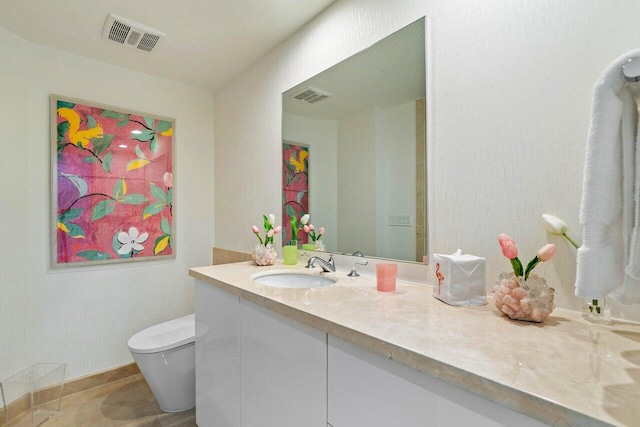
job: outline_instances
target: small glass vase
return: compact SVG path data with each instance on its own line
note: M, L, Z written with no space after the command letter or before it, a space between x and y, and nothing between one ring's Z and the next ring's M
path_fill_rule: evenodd
M606 297L598 299L584 299L582 309L582 317L589 322L603 324L611 324L611 314L609 305Z
M322 252L326 251L325 245L323 244L322 240L319 239L315 241L311 241L302 245L302 249L305 250L318 251L322 251Z
M283 256L285 265L293 265L297 264L298 258L298 253L297 240L291 240L288 245L283 246Z
M277 256L276 251L272 244L268 244L265 246L261 244L256 244L252 251L252 258L255 265L260 266L266 266L273 265Z
M511 319L535 322L541 322L552 312L555 307L554 300L554 289L548 286L545 279L532 273L526 281L520 276L516 277L513 273L502 273L493 290L493 295L496 307L502 313L506 315Z
M315 251L316 250L316 246L315 242L308 242L310 243L306 243L302 244L302 249L305 250Z

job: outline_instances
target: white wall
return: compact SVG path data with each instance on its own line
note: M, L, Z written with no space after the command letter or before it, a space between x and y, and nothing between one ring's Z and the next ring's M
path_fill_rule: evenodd
M493 283L510 265L501 255L495 236L502 232L512 234L526 263L547 240L559 245L555 260L536 268L555 289L557 305L577 309L581 303L573 295L575 275L575 250L566 242L545 232L539 216L548 212L566 220L574 237L581 236L578 220L585 142L588 129L593 84L604 68L618 56L637 47L640 31L636 17L640 15L640 2L626 1L609 2L576 0L487 0L480 2L453 0L341 0L216 93L215 122L216 224L216 244L232 249L248 251L254 244L249 228L265 212L279 212L281 93L425 15L429 16L428 59L432 65L428 78L429 134L429 241L430 252L453 253L457 248L487 258L487 281ZM264 164L259 185L240 167L245 164ZM249 190L240 193L228 183L232 181Z
M337 122L333 120L316 120L284 112L283 121L283 140L294 142L309 146L310 165L309 170L309 202L310 222L318 229L324 226L326 230L335 231L324 234L321 238L326 247L330 250L337 248L337 212Z
M338 206L338 246L341 252L350 253L360 251L366 254L376 254L376 234L371 232L376 229L376 189L374 184L376 180L376 117L374 108L370 108L341 117L338 123Z
M376 223L377 227L376 252L377 256L381 257L404 260L416 260L416 230L415 226L416 196L416 106L415 101L387 109L376 108L376 196L377 202ZM408 215L411 219L411 226L396 226L389 225L389 215Z
M213 93L152 77L29 43L0 27L0 117L3 153L0 157L1 260L0 301L0 380L37 362L67 362L67 380L134 361L127 348L127 339L136 332L155 323L193 312L193 281L188 275L188 268L209 264L213 242ZM175 260L49 270L50 109L50 93L73 97L128 109L152 113L176 119L176 160L175 167L177 256Z

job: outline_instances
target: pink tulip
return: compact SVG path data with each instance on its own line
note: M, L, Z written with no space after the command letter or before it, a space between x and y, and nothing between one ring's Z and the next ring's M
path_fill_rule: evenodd
M505 257L509 259L513 259L517 257L518 255L518 250L514 243L511 241L503 241L505 242L501 243L502 252Z
M173 185L173 177L171 172L166 172L163 176L163 181L166 187L171 188Z
M267 237L271 238L275 234L275 230L274 229L270 229L267 234Z
M501 246L505 242L509 242L514 243L513 239L511 237L504 233L503 233L498 236L498 240Z
M554 256L556 248L556 244L548 244L544 246L537 252L537 255L540 261L545 262L549 260Z
M279 234L281 232L282 228L282 226L277 226L274 230L274 234Z
M259 231L258 227L254 225L252 228L252 230L254 234L258 234L259 232Z
M308 226L310 230L310 231L314 231L314 227L313 224L309 224L309 226Z
M309 233L310 231L310 227L308 225L304 225L304 227L303 228L305 233Z
M318 232L320 235L324 234L325 230L324 227L321 227Z

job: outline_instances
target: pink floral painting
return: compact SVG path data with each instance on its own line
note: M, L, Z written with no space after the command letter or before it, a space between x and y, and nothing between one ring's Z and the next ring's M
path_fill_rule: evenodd
M52 138L54 142L52 199L54 266L79 265L91 263L118 262L175 256L174 229L174 179L173 172L174 120L143 114L120 111L114 108L89 104L84 101L52 96Z
M298 222L304 214L308 213L309 207L309 196L308 192L309 188L308 176L309 160L309 147L294 144L286 141L283 145L283 244L287 244L292 240L296 240L300 243L307 243L308 237L306 233L300 231L297 236L292 236L292 232L291 219L295 216Z

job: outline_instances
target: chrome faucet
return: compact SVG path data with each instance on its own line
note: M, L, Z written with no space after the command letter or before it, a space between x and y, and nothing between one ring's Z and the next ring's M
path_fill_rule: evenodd
M316 262L318 263L324 272L335 272L336 270L334 260L331 254L328 261L327 261L317 256L313 256L309 258L306 268L313 268Z

